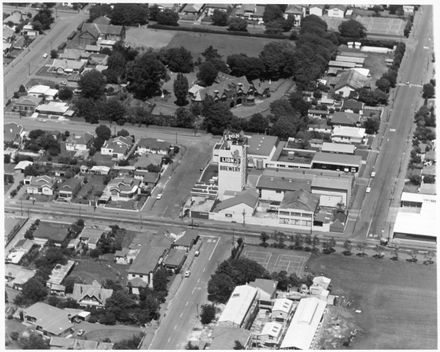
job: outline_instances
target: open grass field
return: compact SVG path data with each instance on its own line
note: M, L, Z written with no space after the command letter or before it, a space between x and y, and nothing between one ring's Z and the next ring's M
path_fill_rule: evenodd
M175 32L176 34L173 39L169 42L168 47L178 47L183 46L192 53L194 59L197 59L205 49L211 45L218 50L219 54L223 56L223 59L232 54L237 54L244 53L250 56L258 56L266 44L274 41L274 39L249 37L218 34L206 33L184 32Z
M386 59L392 59L394 55L390 54L368 53L368 57L365 59L364 68L370 69L371 78L370 81L373 88L374 83L389 69L386 65Z
M398 36L403 36L403 31L407 22L399 18L380 17L364 16L356 16L356 20L364 25L366 29L368 34L376 34Z
M355 314L356 323L362 329L361 333L353 340L351 348L356 349L435 349L437 345L437 316L436 267L409 263L401 261L379 260L371 258L347 257L338 255L312 257L307 264L315 274L323 274L332 279L332 294L343 295L353 302L351 308L361 310L362 314Z
M153 29L149 29L145 27L129 27L126 32L126 38L124 42L128 45L132 47L144 47L148 48L159 49L168 45L168 44L178 32L174 31L158 30Z
M83 329L87 332L83 336L89 340L101 341L108 338L114 343L122 340L129 339L133 337L133 335L139 335L143 334L142 329L132 326L117 325L113 326L108 326L100 324L93 324L86 322L82 322L76 327L79 329Z
M311 254L305 252L272 248L268 247L266 248L258 246L246 246L242 254L242 256L257 262L267 269L270 273L274 272L285 271L290 274L295 273L299 276L303 275L305 264Z

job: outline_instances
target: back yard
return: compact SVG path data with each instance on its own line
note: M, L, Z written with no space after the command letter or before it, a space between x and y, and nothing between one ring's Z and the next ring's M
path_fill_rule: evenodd
M351 301L351 310L361 309L362 314L355 314L355 323L360 327L361 331L352 342L352 348L359 349L435 349L437 345L437 335L436 270L435 266L428 266L400 261L396 262L384 259L380 260L370 258L346 257L338 255L311 257L307 264L315 274L323 274L332 279L333 294L344 296Z

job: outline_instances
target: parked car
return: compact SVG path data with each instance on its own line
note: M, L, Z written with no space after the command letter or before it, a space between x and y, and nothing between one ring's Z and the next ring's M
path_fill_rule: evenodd
M80 329L77 333L77 336L81 336L84 335L85 331L84 329Z
M198 250L195 251L195 256L198 257L200 253L200 251Z
M370 193L371 191L371 187L368 186L366 189L366 193Z
M191 272L192 271L188 270L186 271L185 272L184 277L186 278L190 277Z
M373 179L376 175L376 172L374 171L371 172L371 176Z
M161 193L159 193L156 198L158 200L160 200L161 199L163 194Z
M48 57L48 53L44 53L43 56L43 58L47 58Z

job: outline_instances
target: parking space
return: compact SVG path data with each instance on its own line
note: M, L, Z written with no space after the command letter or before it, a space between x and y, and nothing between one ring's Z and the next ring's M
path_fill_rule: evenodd
M283 249L271 248L267 248L255 246L247 246L243 252L242 256L257 262L265 268L269 273L276 272L285 271L290 274L294 273L299 276L303 275L305 264L309 258L310 254L306 252Z

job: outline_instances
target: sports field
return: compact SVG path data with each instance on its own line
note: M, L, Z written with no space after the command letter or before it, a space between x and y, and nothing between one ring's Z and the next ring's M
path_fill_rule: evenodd
M144 27L129 27L126 32L126 38L124 42L128 45L135 48L140 47L159 49L168 45L168 44L173 38L177 32L175 31L157 30Z
M242 256L255 261L259 263L271 273L276 272L285 271L290 274L295 272L299 277L303 274L305 265L310 255L309 253L299 251L287 250L272 248L267 247L267 248L256 246L246 246L242 254Z
M355 315L356 323L362 331L351 343L351 349L435 349L437 345L437 316L436 267L410 263L402 261L379 260L371 258L347 257L341 255L317 256L312 256L307 264L315 274L324 274L332 279L332 294L343 295L352 301L352 310L359 309L363 312Z
M364 25L367 31L367 34L376 34L396 36L402 36L406 23L403 19L397 18L374 17L370 16L356 16L356 20Z

